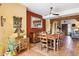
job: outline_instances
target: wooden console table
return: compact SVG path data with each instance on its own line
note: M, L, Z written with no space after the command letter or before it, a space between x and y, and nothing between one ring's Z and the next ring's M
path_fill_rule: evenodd
M20 53L21 51L27 49L27 39L26 38L18 37L16 39L16 47L17 45L16 50L16 54Z

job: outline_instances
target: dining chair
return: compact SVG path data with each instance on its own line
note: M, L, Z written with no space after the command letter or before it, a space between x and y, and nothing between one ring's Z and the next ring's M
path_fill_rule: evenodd
M63 45L64 41L63 43L64 39L64 35L61 33L57 33L57 38L56 45L57 49L58 49L63 46Z
M48 39L48 43L49 49L54 49L55 52L56 42L56 41L54 36L55 35L49 34Z
M47 33L46 32L42 32L41 35L40 40L41 46L41 50L44 48L46 48L47 53L49 48L48 47L48 42Z
M60 38L59 42L59 46L62 47L64 43L64 36L65 38L64 34L60 34L59 40Z

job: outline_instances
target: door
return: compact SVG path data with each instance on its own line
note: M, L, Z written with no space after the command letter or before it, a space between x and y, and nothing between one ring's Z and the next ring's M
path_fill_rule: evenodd
M62 24L62 30L66 36L68 33L68 24Z

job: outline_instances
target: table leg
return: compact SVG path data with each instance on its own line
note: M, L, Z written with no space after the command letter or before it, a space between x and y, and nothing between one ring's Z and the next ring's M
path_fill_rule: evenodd
M57 50L58 52L59 44L59 39L57 39Z
M56 40L54 40L54 52L55 50L56 46L55 42L56 44Z

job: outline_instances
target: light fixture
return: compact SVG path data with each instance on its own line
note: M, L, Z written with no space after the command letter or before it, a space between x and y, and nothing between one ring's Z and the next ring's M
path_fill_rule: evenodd
M50 13L47 15L43 16L44 19L50 19L54 17L55 18L56 18L60 15L56 13L54 13L53 8L54 7L50 7Z

